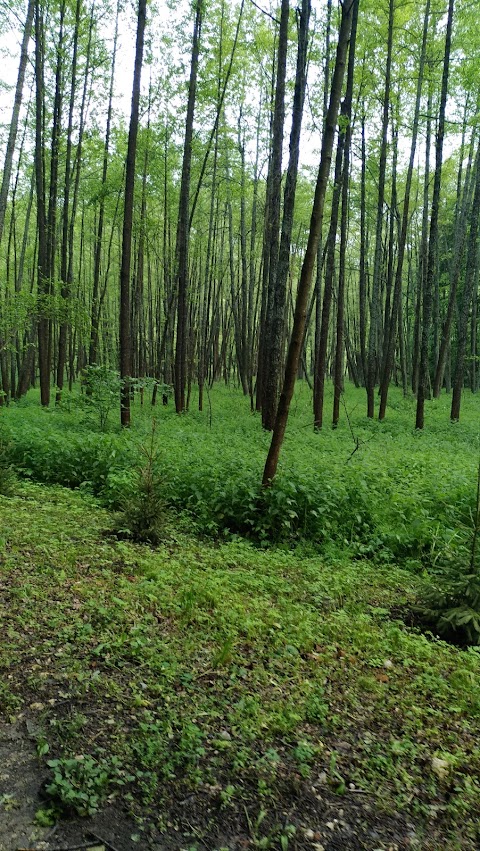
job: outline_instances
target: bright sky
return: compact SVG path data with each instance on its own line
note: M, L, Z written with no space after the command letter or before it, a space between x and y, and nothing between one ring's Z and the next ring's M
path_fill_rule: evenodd
M3 156L13 103L15 82L17 77L22 25L26 12L26 0L24 0L24 9L19 22L7 0L0 0L0 14L4 10L4 21L10 21L10 31L0 33L0 155ZM135 35L135 17L132 4L128 4L120 19L118 48L116 64L115 107L127 117L130 111ZM173 10L167 7L165 0L159 0L159 6L155 13L154 19L147 28L147 45L157 57L159 52L158 44L161 35L171 33L175 39L179 24L186 44L189 45L193 26L189 0L177 0ZM303 165L316 166L318 163L318 153L320 145L318 134L304 134L302 149ZM100 26L101 34L110 48L113 43L113 24L111 15L104 27ZM458 136L448 139L445 148L445 156L449 156L459 143ZM402 159L408 157L410 143L407 138L400 141ZM144 91L148 86L148 71L144 68L142 80ZM262 0L258 4L267 9L270 5L270 0ZM323 0L314 0L314 7L320 8ZM189 56L185 55L185 65L188 71ZM28 90L24 91L24 105L28 97Z

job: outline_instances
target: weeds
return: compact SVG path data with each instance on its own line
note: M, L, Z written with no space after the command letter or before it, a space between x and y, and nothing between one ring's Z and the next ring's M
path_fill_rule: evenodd
M149 441L140 449L144 460L137 468L133 486L123 508L118 532L137 541L157 545L161 539L164 532L166 505L163 493L164 481L160 467L160 455L156 442L156 420L153 419Z
M477 556L477 546L480 527L480 461L477 474L475 506L470 516L471 525L470 532L470 541L466 540L456 547L456 558L445 565L440 561L436 575L424 592L417 609L428 625L436 628L441 635L469 645L480 645L480 569Z
M175 543L151 549L102 535L111 517L85 494L21 483L14 497L2 500L1 613L4 636L1 658L4 685L0 698L4 714L40 713L42 734L36 744L41 759L53 762L44 820L54 818L56 810L87 813L115 793L133 810L175 824L198 823L204 846L217 849L230 835L213 832L220 827L248 830L244 806L251 824L248 838L254 848L289 849L300 843L292 829L322 831L325 819L310 807L312 788L337 813L339 806L360 812L358 847L371 847L371 829L380 833L379 844L392 842L383 823L384 814L407 810L413 823L427 826L434 847L454 849L452 835L465 851L478 849L480 658L477 648L462 651L408 629L388 616L393 605L412 604L420 579L391 563L385 567L332 550L327 560L308 547L260 549L241 539L211 542L183 533ZM429 822L430 808L439 807L436 822ZM444 763L448 764L448 779L438 776ZM189 847L190 839L181 837L181 847ZM368 799L371 810L359 809Z

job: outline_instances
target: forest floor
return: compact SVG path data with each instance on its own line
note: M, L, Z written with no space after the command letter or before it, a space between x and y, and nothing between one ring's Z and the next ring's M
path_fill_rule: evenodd
M281 547L262 550L239 538L220 543L197 538L170 523L157 549L117 539L111 532L113 519L89 494L19 482L11 497L0 497L0 851L71 849L183 851L261 849L328 851L476 849L480 848L480 656L476 650L461 650L407 625L401 613L411 607L420 584L417 576L393 565Z

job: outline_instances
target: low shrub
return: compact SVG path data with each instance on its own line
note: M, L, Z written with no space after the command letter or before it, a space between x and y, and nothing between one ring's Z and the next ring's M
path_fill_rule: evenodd
M161 455L148 471L142 451L151 431L151 406L134 404L131 429L121 432L118 424L105 434L93 429L66 396L62 406L45 411L39 408L35 397L5 411L3 418L9 443L7 460L20 474L42 482L89 488L108 508L123 512L122 525L135 537L152 540L160 534L153 527L165 508L187 514L194 529L205 535L243 535L259 543L309 541L317 548L340 546L356 558L409 563L418 570L428 569L456 547L458 530L473 511L472 476L474 422L461 430L433 419L428 435L407 430L412 404L399 396L386 422L368 421L352 407L349 425L315 434L310 427L309 397L301 388L287 433L279 472L271 488L261 489L261 474L269 440L239 394L218 386L213 390L209 417L193 411L181 418L168 406L154 408L157 418L154 447ZM351 428L356 435L353 453ZM358 392L349 387L353 399Z
M480 462L477 473L476 499L474 509L470 514L470 530L464 527L464 533L456 545L455 557L449 562L441 561L434 579L426 588L419 602L418 611L427 623L432 625L446 638L470 645L480 645L480 572L477 556L477 547L480 531Z
M142 461L138 466L130 480L128 487L128 496L124 501L117 531L137 541L157 545L161 539L165 520L165 499L163 493L163 478L160 463L159 452L155 444L156 423L153 419L150 441L141 449Z

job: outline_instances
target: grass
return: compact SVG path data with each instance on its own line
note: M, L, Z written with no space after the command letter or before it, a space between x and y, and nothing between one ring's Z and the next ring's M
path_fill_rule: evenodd
M397 613L416 600L425 569L456 547L467 529L478 453L474 400L466 399L464 422L450 426L445 398L436 403L424 434L413 433L410 403L395 395L387 423L365 423L359 408L363 396L351 392L346 402L359 447L356 452L347 423L335 432L312 433L306 396L298 395L275 502L260 509L252 482L258 479L268 438L237 395L219 387L213 397L212 425L199 413L177 418L171 410L159 412L156 435L165 498L170 506L163 542L155 549L111 536L113 488L130 480L130 468L150 436L150 411L135 411L132 434L98 433L74 411L39 411L30 401L2 413L11 458L27 479L0 500L0 711L6 717L34 717L39 757L50 765L48 819L61 812L87 814L114 796L140 817L153 812L160 828L178 827L194 847L218 848L223 825L253 848L308 848L306 829L322 829L321 813L342 810L355 827L357 848L372 848L367 828L405 830L413 823L418 849L478 849L479 799L480 655L477 649L462 650L405 626ZM254 522L241 538L232 520L239 493L251 501ZM302 501L320 515L312 524L297 522ZM277 524L282 511L297 513L286 530ZM51 483L62 476L78 490L68 490ZM90 462L95 475L81 479ZM50 485L30 483L27 477L43 479ZM277 543L267 547L269 529Z
M386 422L366 421L364 391L349 387L344 401L349 420L344 416L339 429L313 433L309 394L304 386L297 389L276 485L267 493L262 493L259 484L269 440L239 392L219 386L211 396L211 413L192 412L179 419L172 407L156 409L156 476L162 484L161 498L174 510L189 513L191 528L212 536L240 534L261 543L305 540L325 551L334 546L358 556L398 562L435 560L440 553L461 543L473 509L479 448L477 401L470 393L465 396L461 423L449 423L449 404L446 396L428 405L426 432L415 432L413 403L393 389ZM96 412L82 406L76 393L60 408L41 411L34 395L3 413L0 424L11 447L9 459L22 474L35 480L91 490L107 507L119 509L135 494L136 480L131 469L138 465L151 436L152 406L134 407L132 432L122 435L111 414L110 432L101 432Z
M415 592L416 578L402 570L344 558L325 562L317 557L275 549L264 552L242 540L213 545L180 532L156 550L104 537L111 518L89 498L63 489L24 484L12 498L1 500L2 526L1 710L6 716L35 715L39 753L52 764L52 807L81 813L92 811L106 795L120 795L138 813L142 804L154 808L165 824L180 819L174 803L195 792L202 815L199 821L208 836L207 811L213 806L232 817L246 809L253 826L260 807L269 815L261 830L277 835L281 810L291 790L322 777L328 795L338 794L347 806L351 786L372 796L383 813L404 812L417 823L419 835L426 824L445 848L477 848L480 752L478 745L480 700L479 655L415 633L389 617L389 609L410 600ZM72 761L83 758L81 784Z

